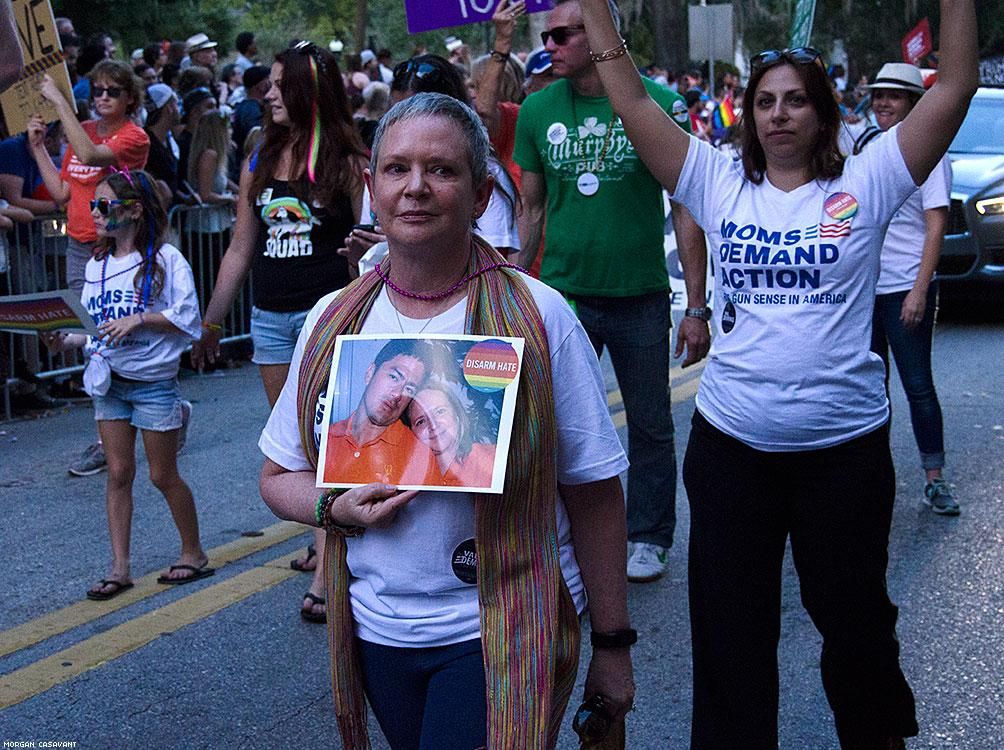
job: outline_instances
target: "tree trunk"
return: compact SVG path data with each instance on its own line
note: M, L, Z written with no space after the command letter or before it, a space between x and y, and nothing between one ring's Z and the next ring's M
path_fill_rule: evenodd
M355 22L355 35L354 39L355 49L357 53L366 47L366 35L368 16L368 0L357 0Z
M689 64L687 17L687 0L645 0L645 9L651 25L655 48L655 63L674 72L685 70Z

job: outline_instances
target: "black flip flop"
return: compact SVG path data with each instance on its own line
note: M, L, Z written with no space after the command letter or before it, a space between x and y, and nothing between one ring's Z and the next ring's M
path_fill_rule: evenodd
M306 558L301 562L299 558L294 558L289 564L291 569L298 572L314 572L314 569L307 568L305 567L310 561L316 557L316 550L314 545L308 545Z
M115 587L112 591L108 592L89 590L86 593L86 597L91 600L100 601L105 601L111 599L127 590L133 588L134 584L131 582L123 582L114 580L102 579L99 582L102 588L110 585Z
M185 570L192 571L192 575L180 578L169 578L163 575L157 578L157 582L161 584L170 585L183 585L214 575L216 569L205 566L199 567L183 564L169 566L169 573L178 570Z
M326 623L326 613L318 613L313 611L312 606L318 604L322 604L326 605L326 598L315 595L308 591L304 594L304 598L310 600L312 604L305 608L301 608L300 613L301 618L307 622L321 624Z

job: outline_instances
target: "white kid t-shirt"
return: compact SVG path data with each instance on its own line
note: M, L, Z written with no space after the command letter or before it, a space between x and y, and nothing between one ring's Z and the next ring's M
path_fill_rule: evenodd
M706 233L715 264L714 339L696 400L698 410L714 427L761 451L792 451L829 447L870 432L888 419L883 363L869 350L872 316L881 245L889 220L915 186L898 147L896 136L881 139L861 154L848 159L840 178L814 181L786 193L765 180L757 186L744 178L741 163L693 138L674 198L687 206Z
M177 375L181 356L190 342L201 337L201 316L191 268L179 250L170 244L164 244L159 248L157 262L164 271L163 290L151 298L144 310L142 303L142 284L137 292L135 278L142 260L141 252L135 251L124 257L107 256L107 261L90 258L85 267L85 280L81 293L81 302L98 326L105 319L113 320L142 312L163 314L178 330L167 332L140 327L113 348L89 339L88 352L98 350L107 361L113 372L127 378L148 382L170 379Z
M358 636L367 641L395 647L424 647L448 645L480 637L477 587L459 561L470 560L475 530L474 497L469 493L422 492L399 512L388 529L369 528L364 535L348 539L347 562L352 577L349 594ZM564 484L581 484L615 477L627 468L627 460L609 416L602 377L594 350L576 317L562 297L539 281L523 275L541 312L547 333L555 395L555 413L557 433L557 479ZM258 442L265 456L290 471L310 471L300 440L297 413L297 379L304 346L320 315L338 292L320 299L308 315L296 345L287 381ZM463 333L466 299L427 322L397 315L384 288L378 295L360 333L404 332ZM585 592L572 544L570 523L562 500L556 502L560 563L563 576L579 613L585 608ZM315 440L320 441L320 422L315 417Z
M877 294L886 294L911 290L916 281L920 270L926 228L924 211L949 206L952 176L951 161L946 154L922 185L911 194L895 214L887 230L881 253L881 268L876 290Z

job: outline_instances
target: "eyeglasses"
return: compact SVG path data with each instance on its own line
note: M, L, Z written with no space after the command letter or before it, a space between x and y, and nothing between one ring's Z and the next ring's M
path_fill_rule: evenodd
M796 47L798 48L780 50L774 49L763 51L750 58L751 69L755 72L772 66L782 61L802 65L817 63L822 67L822 54L812 47Z
M392 88L400 90L412 79L417 79L432 85L436 84L441 76L441 70L433 64L428 62L417 62L413 60L407 60L394 67Z
M122 88L117 86L103 87L92 85L91 89L93 98L96 99L106 94L113 99L119 98L123 92Z
M572 25L560 26L541 32L541 39L544 46L547 45L549 38L553 40L556 45L561 46L566 44L573 31L580 31L585 29L585 25Z
M612 722L604 697L600 694L596 694L579 706L574 716L572 728L578 735L583 742L597 742L605 739L610 730Z
M114 199L100 198L90 200L90 207L91 211L97 210L100 215L105 217L110 214L112 207L123 206L127 206L135 203L137 199Z

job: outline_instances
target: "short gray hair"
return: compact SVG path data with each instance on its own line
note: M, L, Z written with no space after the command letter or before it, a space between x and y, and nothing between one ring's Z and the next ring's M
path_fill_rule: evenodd
M488 176L488 160L490 148L487 132L480 118L471 107L452 97L440 93L423 92L414 95L394 105L381 119L374 136L371 154L370 169L373 176L377 175L377 167L381 143L387 131L394 125L400 122L421 117L444 117L454 122L460 130L467 146L470 168L475 185L482 185Z

